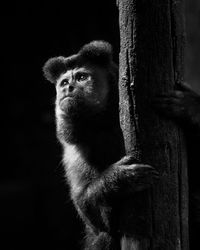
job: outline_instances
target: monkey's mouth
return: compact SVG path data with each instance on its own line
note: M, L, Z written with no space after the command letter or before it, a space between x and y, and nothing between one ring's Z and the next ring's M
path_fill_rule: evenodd
M73 99L75 97L72 95L67 95L63 97L60 99L60 102L64 101L68 99Z
M73 96L67 96L63 98L63 100L71 98L73 98Z

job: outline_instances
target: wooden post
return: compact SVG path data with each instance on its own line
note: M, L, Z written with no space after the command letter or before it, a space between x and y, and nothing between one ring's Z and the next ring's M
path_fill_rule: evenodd
M167 92L173 89L176 83L183 81L183 67L185 35L184 32L184 21L183 0L118 0L121 45L120 54L120 79L119 83L120 95L120 116L122 129L124 134L126 150L128 154L132 154L143 163L147 163L155 167L160 172L160 179L156 185L149 191L139 193L129 201L124 209L122 217L123 230L125 235L123 249L138 250L148 249L157 250L189 250L188 235L188 191L187 168L187 156L183 133L173 121L159 117L153 109L151 103L154 96ZM132 245L131 242L137 242Z

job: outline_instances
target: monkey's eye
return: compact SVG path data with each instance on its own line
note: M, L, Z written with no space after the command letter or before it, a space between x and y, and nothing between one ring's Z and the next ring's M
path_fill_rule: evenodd
M61 81L60 85L61 87L67 85L69 83L67 79L65 79Z
M88 73L82 73L80 72L76 74L76 80L80 82L80 81L84 81L88 79L89 75Z

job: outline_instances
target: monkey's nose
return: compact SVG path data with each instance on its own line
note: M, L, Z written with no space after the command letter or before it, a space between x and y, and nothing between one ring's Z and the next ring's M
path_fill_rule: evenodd
M68 91L71 92L73 92L74 88L74 86L70 85L68 87Z

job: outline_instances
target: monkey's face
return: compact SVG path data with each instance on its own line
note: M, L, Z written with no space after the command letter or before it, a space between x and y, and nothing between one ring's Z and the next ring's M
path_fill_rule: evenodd
M107 71L105 69L95 66L86 65L86 66L79 67L73 68L68 70L59 77L56 84L56 90L57 94L56 103L56 111L70 115L73 115L73 112L77 113L82 112L88 112L97 113L102 111L106 107L108 92L109 92Z

